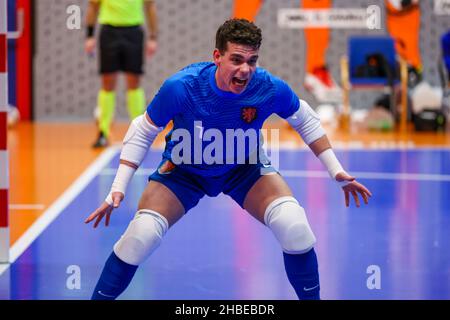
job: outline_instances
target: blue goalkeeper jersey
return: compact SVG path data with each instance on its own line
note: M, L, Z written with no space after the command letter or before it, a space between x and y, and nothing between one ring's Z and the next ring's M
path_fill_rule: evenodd
M173 129L166 135L166 146L163 156L189 172L203 176L221 176L239 164L242 158L247 158L261 147L260 139L254 140L255 134L259 134L264 122L274 112L284 119L290 116L300 108L299 98L285 82L261 68L257 68L246 89L239 94L223 91L217 87L215 79L216 65L211 62L201 62L187 66L166 80L147 108L147 114L158 127L165 127L169 121L173 119ZM243 134L245 142L244 147L238 140Z

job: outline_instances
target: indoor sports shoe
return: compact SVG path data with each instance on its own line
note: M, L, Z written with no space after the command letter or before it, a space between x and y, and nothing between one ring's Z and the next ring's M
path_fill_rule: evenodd
M108 146L109 143L107 138L106 138L102 132L99 132L99 134L98 138L94 144L91 146L94 148L102 148Z
M408 87L411 89L417 86L423 79L422 70L421 68L417 68L411 65L408 65Z
M312 93L319 103L340 103L342 100L342 90L337 84L331 76L326 66L322 66L314 69L312 73L306 73L304 83L305 88Z

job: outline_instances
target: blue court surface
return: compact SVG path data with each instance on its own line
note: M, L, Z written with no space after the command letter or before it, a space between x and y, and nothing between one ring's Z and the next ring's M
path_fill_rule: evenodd
M316 250L319 261L322 299L450 299L450 150L445 149L401 150L335 150L344 167L370 189L373 195L368 206L345 208L343 192L330 179L317 158L308 150L282 151L280 155L280 170L306 212L318 240ZM297 299L286 277L280 247L269 230L245 212L227 196L221 195L216 198L205 198L168 232L160 247L138 270L135 277L120 299ZM135 212L140 195L146 184L148 175L159 162L161 152L152 150L129 186L126 198L121 207L113 213L110 227L94 229L83 221L104 199L110 188L118 162L118 152L113 159L47 227L0 277L0 299L89 299L104 264L112 249L113 245L124 231Z

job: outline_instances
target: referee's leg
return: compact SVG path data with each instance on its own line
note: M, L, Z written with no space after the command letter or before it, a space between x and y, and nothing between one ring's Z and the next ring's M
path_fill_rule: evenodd
M115 91L118 73L120 70L120 44L117 39L117 32L116 28L109 26L102 26L101 29L99 39L99 72L101 76L102 86L98 94L98 102L97 100L98 114L97 116L98 122L99 135L93 147L105 147L108 143L108 139L110 135L110 129L114 115L116 96Z
M128 72L126 73L127 91L127 106L130 120L132 120L143 113L145 108L146 101L145 100L145 94L144 90L140 86L140 74Z
M97 139L93 146L95 148L108 146L108 139L110 135L110 130L114 115L116 97L115 88L117 80L117 73L109 73L101 75L102 87L98 94L97 105L98 109L97 120L99 134Z
M141 26L135 26L137 27L128 28L124 31L123 35L126 40L126 44L123 51L124 58L123 65L123 69L126 74L127 90L127 103L128 113L131 120L142 114L144 111L146 102L144 90L140 86L140 78L144 71L143 67L144 65L144 33Z

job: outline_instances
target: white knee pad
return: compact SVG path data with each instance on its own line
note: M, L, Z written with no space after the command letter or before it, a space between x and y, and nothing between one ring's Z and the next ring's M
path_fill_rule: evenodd
M301 254L310 250L316 242L316 239L310 227L304 210L299 204L295 198L288 196L284 197L281 197L270 203L265 212L264 219L266 225L270 228L281 245L284 252L290 254Z
M114 253L123 261L132 265L138 265L145 261L150 255L159 245L162 238L168 230L169 226L167 219L160 214L152 210L144 209L138 211L125 232L114 246Z

